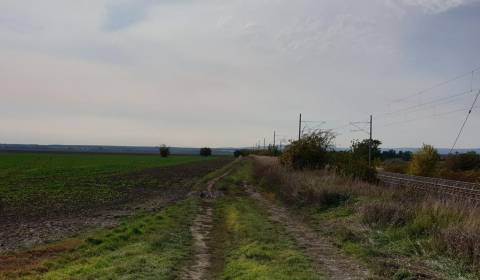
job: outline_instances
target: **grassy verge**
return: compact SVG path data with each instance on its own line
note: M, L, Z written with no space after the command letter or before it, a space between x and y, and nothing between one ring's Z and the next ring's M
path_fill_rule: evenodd
M389 189L340 177L325 171L293 171L284 169L272 161L257 159L255 170L256 177L263 190L288 205L292 211L304 218L319 232L328 237L346 252L367 264L371 271L381 279L479 279L478 269L480 262L480 252L478 248L479 232L478 208L464 201L456 201L424 196L418 193L400 189Z
M216 230L214 234L217 241L215 253L218 259L214 266L214 278L219 279L324 279L314 272L310 260L300 251L296 248L294 243L286 234L282 227L269 221L267 213L256 205L254 201L247 197L239 185L250 176L250 164L244 162L239 164L233 173L222 181L219 186L226 194L216 202L215 213Z
M6 279L17 277L24 279L176 279L179 275L181 267L188 259L192 251L193 240L190 231L190 227L196 214L198 201L192 198L167 208L156 214L144 215L126 220L117 228L99 231L80 240L80 245L58 257L48 260L39 260L32 270L28 271L17 270L6 273L0 276Z

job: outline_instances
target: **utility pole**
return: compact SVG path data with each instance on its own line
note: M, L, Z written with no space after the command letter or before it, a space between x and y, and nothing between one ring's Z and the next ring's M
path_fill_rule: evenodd
M266 147L266 140L264 137L263 142L263 148L265 151Z
M369 136L369 165L371 168L372 164L372 146L373 142L372 135L372 122L373 118L371 114L370 116L370 120L369 125L370 125Z
M276 132L274 129L273 140L273 146L275 149L276 143Z
M298 139L300 142L301 138L301 134L302 120L302 116L301 112L299 116L299 120L298 135Z

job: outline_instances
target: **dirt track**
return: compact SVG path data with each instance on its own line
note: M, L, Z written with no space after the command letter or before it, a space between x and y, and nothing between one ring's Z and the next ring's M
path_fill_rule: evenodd
M317 234L306 225L290 216L287 210L279 206L264 198L260 193L256 192L253 188L246 185L245 187L249 195L265 208L269 214L271 220L284 226L287 232L295 239L297 243L307 254L313 261L317 271L321 272L325 272L330 279L346 280L351 279L368 279L368 270L362 267L356 262L344 254L330 242Z
M213 226L213 205L215 198L221 194L215 190L215 184L229 174L229 170L222 175L213 179L207 183L207 190L200 193L202 200L201 207L192 227L191 230L195 243L195 254L193 258L193 262L185 271L181 278L187 280L199 280L206 279L211 265L211 251L207 244L208 239L210 239Z

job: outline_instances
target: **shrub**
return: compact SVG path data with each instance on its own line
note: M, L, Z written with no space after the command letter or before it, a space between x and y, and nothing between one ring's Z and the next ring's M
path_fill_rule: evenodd
M234 156L237 157L243 156L247 156L253 153L252 150L245 149L241 149L239 150L235 150L234 152Z
M335 171L339 174L353 179L357 179L374 183L378 182L376 169L374 167L370 167L365 159L360 159L349 152L331 152L329 155L329 162L331 166L333 166Z
M205 147L203 148L201 148L200 151L200 156L204 156L207 157L212 155L212 151L211 148Z
M318 168L323 168L327 163L327 153L333 146L334 135L331 131L325 130L318 130L303 136L300 140L294 141L288 146L280 158L280 162L285 166L296 169L302 169L307 168L311 169Z
M383 163L383 167L385 171L397 173L406 173L408 170L408 162L405 161L397 158L398 159L391 159L387 160Z
M443 178L453 180L471 182L476 183L480 183L480 170L476 169L477 170L459 171L453 171L446 168L442 168L440 172L440 177Z
M478 168L480 168L480 155L479 155L473 151L468 153L460 154L455 154L449 155L445 161L445 168L452 171L465 171L472 170Z
M435 172L437 163L439 160L439 155L437 151L433 146L429 145L423 144L422 148L414 154L409 166L409 173L413 175L422 176L433 176Z
M161 157L168 157L170 154L170 148L165 145L161 145L159 149L159 150Z
M362 141L356 140L352 141L351 152L354 156L355 157L361 160L368 160L369 152L369 147L371 144L372 158L372 159L379 158L380 158L381 154L379 147L382 144L381 141L374 139L370 141L370 139L365 139Z

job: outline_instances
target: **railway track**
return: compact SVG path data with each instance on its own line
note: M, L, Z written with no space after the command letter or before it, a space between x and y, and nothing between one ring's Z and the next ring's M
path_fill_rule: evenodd
M383 184L393 186L411 187L412 188L427 192L441 194L446 194L458 197L468 198L480 202L480 185L472 183L436 178L425 177L387 172L379 172L378 177Z

